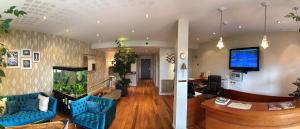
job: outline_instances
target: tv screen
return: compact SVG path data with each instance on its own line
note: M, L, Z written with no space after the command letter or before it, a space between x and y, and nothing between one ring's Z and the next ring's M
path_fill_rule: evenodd
M259 47L252 47L250 48L245 48L231 49L230 52L230 60L229 65L230 69L234 70L251 71L259 71Z

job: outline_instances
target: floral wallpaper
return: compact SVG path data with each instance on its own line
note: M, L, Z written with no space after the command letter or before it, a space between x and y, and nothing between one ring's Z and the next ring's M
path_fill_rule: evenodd
M101 81L105 80L105 76L100 74L103 74L105 70L105 55L101 51L95 50L90 49L90 45L84 42L50 34L36 32L32 32L22 31L15 30L4 36L2 40L6 46L10 50L32 49L32 53L34 51L39 51L41 55L40 62L36 63L32 62L32 69L26 70L19 68L7 68L4 70L6 74L6 78L3 78L3 82L0 86L0 96L7 95L12 95L28 93L37 92L44 92L50 94L52 93L53 85L53 77L52 66L59 66L82 67L83 63L83 54L91 54L96 56L96 72L89 72L88 77L88 85L91 85Z

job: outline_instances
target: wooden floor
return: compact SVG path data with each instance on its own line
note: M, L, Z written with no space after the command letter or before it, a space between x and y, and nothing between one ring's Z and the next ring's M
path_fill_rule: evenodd
M159 96L157 89L154 85L151 80L144 80L139 82L137 87L129 87L129 95L120 99L117 103L117 108L116 117L109 129L172 129L172 117L173 113L172 109L173 105L173 96ZM64 118L68 118L68 116L61 113L58 113L56 120L62 119ZM189 127L189 129L200 129L196 126L192 126L194 127ZM71 124L70 127L72 129L75 127Z

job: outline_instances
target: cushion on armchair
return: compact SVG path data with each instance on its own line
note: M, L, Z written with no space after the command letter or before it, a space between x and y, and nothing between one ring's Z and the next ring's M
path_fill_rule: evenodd
M100 113L101 109L100 110L100 105L96 102L91 101L87 101L87 111L93 113Z

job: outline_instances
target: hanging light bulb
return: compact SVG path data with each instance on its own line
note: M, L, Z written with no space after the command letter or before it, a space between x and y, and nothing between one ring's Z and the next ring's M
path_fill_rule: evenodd
M261 47L265 49L267 49L269 46L268 39L267 41L267 37L268 36L264 35L261 43Z
M222 31L223 33L223 10L226 8L222 7L217 10L220 12L221 19L220 20L220 38L216 46L220 49L224 48L224 44L222 36L223 36L222 33L223 35Z
M267 39L266 31L266 27L267 21L266 23L267 19L267 7L269 4L265 2L262 2L261 4L265 9L265 14L264 29L264 35L262 40L261 45L262 48L267 49L269 47L269 43Z
M224 43L222 38L221 36L218 42L217 47L220 49L224 48Z

